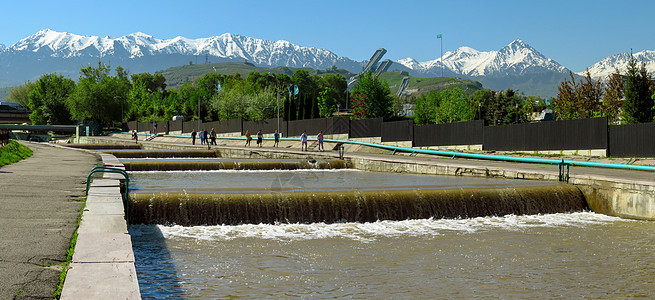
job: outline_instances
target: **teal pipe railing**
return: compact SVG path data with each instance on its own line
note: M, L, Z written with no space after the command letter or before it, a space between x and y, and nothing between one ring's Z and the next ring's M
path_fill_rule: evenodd
M99 166L95 166L89 173L87 177L86 186L86 194L87 196L90 186L90 180L91 176L95 173L114 173L123 175L125 178L125 192L123 196L123 203L125 212L126 220L129 225L129 177L128 173L124 170L119 168L111 167Z
M480 154L461 152L421 149L394 146L355 141L328 139L324 139L324 142L347 144L354 144L367 146L390 150L394 151L393 155L398 152L408 152L411 156L419 153L450 157L455 158L463 158L487 160L513 162L547 164L562 166L576 166L619 169L649 171L655 171L655 166L649 166L609 163L557 159L521 157L498 155ZM245 137L217 137L218 139L245 140ZM295 141L299 141L299 138L282 138L279 140ZM165 135L165 136L185 138L190 138L190 136L174 135ZM565 171L569 172L568 167L564 167ZM263 138L266 140L273 140L273 138ZM309 138L310 141L315 141L315 138Z

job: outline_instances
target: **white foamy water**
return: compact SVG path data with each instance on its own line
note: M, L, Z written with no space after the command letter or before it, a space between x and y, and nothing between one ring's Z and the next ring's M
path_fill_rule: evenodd
M538 215L509 215L501 217L484 217L465 219L425 219L398 221L380 221L369 223L338 223L330 224L322 223L300 224L255 224L211 226L197 226L189 227L156 225L165 238L174 238L178 237L212 241L223 241L242 238L255 238L277 240L305 240L331 238L344 238L362 241L370 241L383 237L411 236L416 237L432 237L454 232L471 233L483 231L500 230L513 231L539 227L582 227L586 225L598 225L609 224L622 219L591 212L578 212ZM132 235L139 235L139 225L132 227Z

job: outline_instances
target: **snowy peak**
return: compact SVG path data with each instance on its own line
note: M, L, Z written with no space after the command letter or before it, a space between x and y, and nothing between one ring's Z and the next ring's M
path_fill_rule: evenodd
M27 51L53 57L63 58L80 57L99 57L123 55L127 54L128 58L134 58L164 54L195 55L209 55L215 57L231 59L246 59L257 64L275 66L303 67L312 66L325 68L333 65L339 58L328 50L298 46L286 41L269 41L228 33L207 38L190 39L179 36L172 39L159 39L141 32L136 32L119 38L90 36L82 36L65 32L59 32L48 29L44 29L20 41L5 50L16 52Z
M497 51L482 52L468 47L461 47L452 52L446 52L442 58L420 63L410 58L396 62L408 68L426 73L431 73L436 74L438 70L442 67L457 75L472 76L487 76L498 77L512 75L523 75L533 73L552 71L557 72L566 72L566 69L554 61L545 57L545 56L521 40L518 39Z
M627 68L630 57L630 53L620 53L605 58L588 68L589 71L592 78L596 80L606 81L617 68L621 74L625 74L627 72ZM632 54L638 64L644 63L648 72L655 73L655 51L646 50ZM577 73L582 76L586 76L586 71Z

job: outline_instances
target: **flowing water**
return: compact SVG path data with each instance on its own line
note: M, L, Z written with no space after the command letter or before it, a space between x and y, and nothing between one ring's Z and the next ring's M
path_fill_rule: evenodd
M324 299L343 298L367 299L480 298L655 298L655 223L621 219L588 212L483 217L462 219L412 219L401 221L269 224L198 226L131 225L129 229L132 236L140 287L143 299L306 298ZM222 170L194 172L131 172L132 190L137 193L164 193L227 194L248 197L251 193L320 192L338 190L358 192L368 190L448 190L522 188L547 189L551 182L503 180L482 178L373 173L351 170L247 171Z
M426 189L471 188L499 188L517 186L538 186L553 185L553 182L470 177L417 175L394 173L370 172L348 169L326 170L313 169L315 170L255 170L179 171L157 172L159 171L130 172L131 191L139 193L165 192L226 193L259 193L267 191L283 191L287 192L300 191L345 190L410 190L419 188Z
M655 297L655 223L621 219L588 212L578 213L474 218L468 219L426 219L399 221L380 221L371 223L251 224L232 226L192 226L130 225L141 291L144 299L305 298L386 298L402 299L413 298L593 298L601 299Z

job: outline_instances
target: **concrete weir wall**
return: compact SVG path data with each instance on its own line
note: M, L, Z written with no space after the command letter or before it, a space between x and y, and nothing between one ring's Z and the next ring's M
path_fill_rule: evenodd
M135 265L135 260L130 236L127 229L120 187L120 174L105 173L103 179L95 179L90 187L84 211L78 231L77 243L62 291L61 299L141 299ZM111 155L100 154L106 166L121 167L117 159Z

